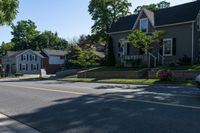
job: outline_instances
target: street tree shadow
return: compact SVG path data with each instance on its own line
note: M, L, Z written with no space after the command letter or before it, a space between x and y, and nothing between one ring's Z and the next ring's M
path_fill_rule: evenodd
M23 114L11 117L29 125L32 127L37 129L42 132L47 133L58 133L62 132L71 133L173 133L177 132L186 133L195 133L200 132L200 128L199 124L200 118L200 109L196 109L164 105L160 104L154 104L142 102L134 101L134 99L137 100L155 101L160 102L181 104L185 104L185 105L193 103L193 105L200 107L200 99L196 98L190 98L174 97L169 95L163 96L159 99L158 95L148 94L139 94L131 93L120 92L116 93L109 93L98 95L85 95L73 98L59 99L53 100L51 106L46 107L38 109L31 113L27 114ZM134 97L127 97L132 96Z

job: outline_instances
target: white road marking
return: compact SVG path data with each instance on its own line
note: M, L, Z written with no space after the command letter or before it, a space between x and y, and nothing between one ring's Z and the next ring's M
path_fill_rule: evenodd
M125 96L127 95L123 95L117 94L115 95L111 95L114 96L119 96L122 98L112 97L107 97L95 95L94 96L103 98L107 99L120 100L118 99L123 100L127 100L135 102L147 103L154 104L169 106L177 107L188 108L192 109L196 109L200 110L200 106L192 106L188 105L176 104L171 103L157 102L146 100L132 99L131 97L129 98ZM32 87L28 86L14 85L15 84L11 85L12 84L7 85L3 84L5 85L0 84L0 86L14 87L21 88L36 90L45 91L56 92L68 94L83 95L88 95L88 93L77 92L73 91L67 91L57 90L44 88Z

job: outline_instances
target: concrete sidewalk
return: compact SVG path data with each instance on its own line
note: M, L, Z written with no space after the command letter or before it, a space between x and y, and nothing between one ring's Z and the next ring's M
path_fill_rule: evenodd
M2 114L0 114L0 133L41 133L36 130L28 126L23 124L8 117Z

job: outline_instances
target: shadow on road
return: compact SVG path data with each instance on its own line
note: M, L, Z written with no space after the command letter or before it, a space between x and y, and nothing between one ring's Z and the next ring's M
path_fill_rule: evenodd
M200 118L200 109L184 108L185 107L168 106L157 104L152 104L143 102L139 102L131 101L130 99L144 100L161 102L177 104L194 105L200 107L200 99L196 98L197 97L192 98L182 97L176 96L176 97L168 95L164 96L160 96L152 94L139 94L138 92L126 93L119 92L117 93L108 93L96 96L97 95L88 95L80 96L75 98L59 99L52 101L53 105L36 110L32 113L28 114L22 114L17 116L13 116L13 118L23 122L43 132L48 133L64 132L71 133L76 133L74 132L83 133L195 133L200 132L200 128L199 124ZM124 97L132 96L132 98L124 98Z

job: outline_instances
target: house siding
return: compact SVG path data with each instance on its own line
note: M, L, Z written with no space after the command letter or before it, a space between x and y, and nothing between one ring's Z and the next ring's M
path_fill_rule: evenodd
M165 63L168 63L177 61L185 55L186 55L191 58L192 56L192 24L186 24L182 25L178 25L174 26L164 27L157 28L157 30L160 30L165 32L163 39L170 38L176 38L176 55L170 56L165 57Z
M200 62L200 60L198 56L199 56L200 52L200 32L197 28L197 19L194 24L194 61L196 62Z
M119 51L118 46L118 44L120 40L120 39L127 38L130 33L131 35L131 32L127 32L127 33L116 34L112 34L111 37L113 41L113 48L116 61L119 62L121 58L118 56L118 51L119 53L118 49ZM136 54L137 56L139 54L139 50L135 48L131 45L130 44L129 54L132 55Z
M56 56L50 55L49 58L49 64L56 65L54 64L59 65L63 65L65 62L65 58L63 59L61 59L61 56L58 56L54 55Z
M29 60L25 59L27 60L21 60L21 55L21 54L17 56L16 57L16 71L17 73L32 74L39 74L40 72L41 67L42 69L41 62L42 60L40 56L37 55L30 50L25 52L22 54L23 56L24 54L27 58L27 54L29 56ZM27 64L28 66L28 70L25 71L21 70L20 69L20 64ZM38 66L38 70L31 70L31 64L39 65ZM37 60L34 60L30 61L30 55L35 56L37 56Z

